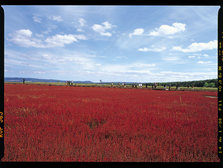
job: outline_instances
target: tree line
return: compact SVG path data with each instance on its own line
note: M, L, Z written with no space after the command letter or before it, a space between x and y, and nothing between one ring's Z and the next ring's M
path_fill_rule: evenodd
M210 80L206 80L192 81L176 82L167 82L157 83L158 86L171 86L186 87L216 87L218 86L218 82L217 79L208 79ZM149 86L153 86L155 84L153 83L148 83Z

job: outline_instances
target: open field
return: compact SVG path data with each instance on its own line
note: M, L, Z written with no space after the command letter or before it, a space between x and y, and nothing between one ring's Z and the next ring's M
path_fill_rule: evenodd
M217 92L201 91L197 92L191 91L171 91L140 89L105 88L95 87L77 87L38 85L5 84L4 104L5 108L5 156L2 161L121 161L152 162L164 162L168 161L181 162L215 162L219 161L217 154Z

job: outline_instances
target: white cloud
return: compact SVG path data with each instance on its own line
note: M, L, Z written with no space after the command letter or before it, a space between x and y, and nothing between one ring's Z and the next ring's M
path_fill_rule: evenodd
M100 64L94 62L92 59L81 57L76 56L76 57L73 58L73 61L77 64L81 65L84 70L88 70L93 69L98 66L100 66Z
M5 55L5 61L6 65L11 67L12 68L17 67L15 66L19 66L30 67L36 69L40 69L45 68L40 64L39 60L40 62L41 60L37 58L37 57L32 54L32 56L31 57L29 52L29 54L24 52L19 52L11 50L6 50Z
M69 55L62 58L60 58L54 59L54 63L58 64L56 63L60 62L58 63L65 63L65 64L69 62L69 63L76 64L81 66L81 69L85 69L83 70L88 69L88 70L90 69L94 69L95 66L99 66L95 64L98 64L96 63L92 60L93 59L87 58L82 54L78 55L74 54L75 55Z
M178 72L166 71L162 71L164 72L157 73L156 76L156 78L154 73L153 76L158 81L165 82L184 81L202 80L207 79L212 79L217 77L217 71L215 72ZM159 79L160 77L160 81Z
M58 52L52 53L48 52L40 53L42 52L34 53L33 57L38 57L40 61L33 62L27 59L30 55L29 53L19 52L7 52L6 62L6 66L11 66L10 71L15 71L15 66L31 67L29 72L24 69L24 73L29 73L44 74L45 71L49 75L61 74L64 75L68 74L67 78L79 80L77 76L71 73L75 71L84 76L83 80L91 80L102 79L102 81L106 81L141 82L155 82L178 81L186 81L207 79L216 78L217 76L217 70L213 72L203 71L205 72L183 72L161 71L158 70L156 64L152 63L146 63L140 62L125 64L105 64L97 61L93 59L89 55L85 53L72 52L64 50L65 52L57 53ZM17 60L13 57L20 57L25 54L23 61ZM8 58L9 54L13 58ZM50 68L54 66L54 70ZM49 69L51 69L50 71L55 71L53 72L49 72ZM63 53L62 57L61 53Z
M79 28L77 28L78 33L79 32L83 32L83 29Z
M16 65L16 66L24 64L22 63L24 62L19 60L8 58L5 59L5 64L9 66L10 65Z
M28 29L22 29L17 31L18 35L29 37L33 36L32 35L32 32Z
M145 47L143 48L139 48L138 51L144 52L148 52L149 50L150 49Z
M149 48L143 47L145 48L139 48L138 51L145 52L151 52L149 51L154 52L161 52L167 49L165 48L167 47L155 48L156 47Z
M48 65L52 65L55 67L64 67L61 69L65 69L68 68L72 70L92 70L96 69L101 66L101 64L93 59L94 58L92 54L90 54L79 52L75 52L64 49L61 50L63 50L60 54L58 53L53 53L53 54L49 52L47 54L46 52L42 53L37 53L37 57L41 58L40 59L45 61Z
M79 18L78 22L79 24L74 27L76 27L78 32L84 32L83 27L87 26L86 25L86 20L82 18ZM75 22L72 23L77 24Z
M41 34L36 33L35 36L39 38L44 38L44 36L45 35Z
M187 57L189 58L195 58L197 56L192 55L190 56Z
M60 16L49 16L49 19L55 21L59 22L63 21L62 17Z
M44 34L48 34L54 30L52 29L56 29L58 27L55 25L49 25L48 27L47 25L47 30L41 32Z
M62 47L67 44L70 44L79 40L86 40L86 38L84 35L78 34L80 35L71 34L67 34L63 35L57 34L53 36L47 38L43 41L32 37L32 32L28 29L20 29L22 30L17 30L14 34L10 35L13 37L10 39L9 40L18 45L24 47L28 47L43 48L58 47Z
M34 38L32 38L32 32L28 29L20 29L22 30L18 30L9 36L11 36L10 42L11 41L20 46L25 47L32 47L41 48L45 47L41 44L41 40Z
M100 26L100 24L94 24L92 27L93 30L103 36L108 36L108 37L112 36L112 33L106 31L111 29L116 26L114 25L113 25L106 21L107 22L103 22Z
M179 57L173 56L166 56L168 57L163 57L162 60L167 61L174 61L179 60Z
M34 22L41 23L41 19L42 20L39 16L35 16L35 15L32 17Z
M138 74L147 73L151 73L150 70L154 68L157 65L155 64L136 63L132 63L130 64L115 64L111 65L109 64L107 65L103 65L100 70L100 72L104 73L108 73L108 72L113 74L114 73L134 73Z
M46 39L45 41L48 45L48 47L62 47L66 44L70 44L74 42L77 42L79 40L86 40L86 37L83 35L76 35L72 34L64 35L56 34L58 35L55 35Z
M53 58L52 55L48 54L44 54L46 53L42 54L42 57L45 59L52 59Z
M185 28L186 24L180 23L173 23L172 26L166 25L162 25L158 28L154 28L156 29L148 34L151 36L155 36L166 35L172 35L179 32L184 32L185 30Z
M133 35L136 36L142 35L144 33L144 29L142 28L138 28L134 30L132 34L131 32L129 35L130 39Z
M201 64L210 64L212 62L210 61L199 61L196 63Z
M119 60L120 62L120 59L128 59L128 57L126 56L115 56L112 60L116 61ZM103 56L99 56L102 57L103 59Z
M152 64L138 63L135 63L128 65L128 67L133 68L142 68L145 67L143 68L155 67L156 65L157 64Z
M187 48L183 48L180 46L175 46L171 49L178 51L185 52L185 53L190 52L199 52L204 50L208 50L217 49L217 40L212 40L214 41L210 41L207 43L194 43L190 44ZM203 55L206 56L208 55Z
M189 55L188 58L195 58L202 59L200 58L204 57L206 58L210 56L207 54L192 54L194 55Z
M82 18L80 18L79 21L81 27L84 27L86 24L86 20Z
M132 64L130 64L125 65L119 64L113 65L115 64L112 65L103 65L99 70L101 71L96 71L91 73L95 75L100 75L100 78L104 81L110 81L114 78L114 81L133 82L163 82L184 81L201 80L208 79L212 79L217 77L217 71L215 72L181 72L163 71L153 72L157 65L147 64L149 66L145 67L144 67L143 63L141 68L140 63L139 66Z
M41 71L35 71L32 73L39 74L45 74L47 72Z

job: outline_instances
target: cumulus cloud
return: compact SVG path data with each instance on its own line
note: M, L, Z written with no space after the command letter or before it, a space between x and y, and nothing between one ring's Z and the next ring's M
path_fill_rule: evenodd
M199 52L204 50L208 50L217 49L217 40L212 40L214 41L210 41L207 43L194 43L190 44L187 48L183 48L180 46L175 46L171 49L178 51L185 52L185 53L190 52Z
M18 36L32 37L30 36L32 36L32 32L28 29L22 29L17 31Z
M172 26L166 25L162 25L158 28L155 28L155 30L149 33L149 36L153 36L168 35L172 35L176 33L185 31L186 24L180 23L173 23Z
M145 47L143 48L139 48L138 51L145 52L162 52L162 51L166 50L166 47L155 48L156 47L149 48Z
M55 21L59 22L63 21L62 17L60 16L49 16L49 19Z
M32 37L32 32L28 29L20 29L22 30L18 30L9 36L11 36L10 42L11 41L20 46L25 47L32 47L41 48L45 47L41 44L41 40L37 39Z
M86 40L86 38L84 35L78 34L80 35L71 34L67 34L63 35L57 34L53 36L47 38L43 41L39 39L32 37L32 31L31 31L28 29L20 29L22 30L18 30L11 35L11 39L9 39L9 40L18 45L22 47L28 47L43 48L58 47L62 47L67 44L70 44L74 42L78 42L78 40Z
M98 33L102 36L108 36L108 37L112 36L112 33L111 33L106 30L109 30L113 28L114 27L116 26L114 25L113 25L110 23L106 21L106 22L101 23L103 24L94 24L92 27L93 30Z
M132 34L131 32L129 35L130 39L132 36L138 36L143 34L144 33L144 29L142 28L138 28L134 30Z

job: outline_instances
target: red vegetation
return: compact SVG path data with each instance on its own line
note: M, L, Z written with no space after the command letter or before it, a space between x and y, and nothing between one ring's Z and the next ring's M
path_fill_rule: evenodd
M215 162L219 161L217 154L217 99L205 96L217 96L217 92L169 91L159 91L140 89L103 88L83 87L51 86L10 84L5 84L5 156L2 161L121 161L152 162L156 161L161 162L171 161L180 162L184 161L192 162L196 161L201 162Z

